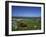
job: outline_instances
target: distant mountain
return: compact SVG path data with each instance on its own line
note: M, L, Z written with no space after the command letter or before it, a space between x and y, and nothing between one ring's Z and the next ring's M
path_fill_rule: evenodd
M13 16L12 18L21 19L19 18L24 19L41 19L41 17L17 17Z

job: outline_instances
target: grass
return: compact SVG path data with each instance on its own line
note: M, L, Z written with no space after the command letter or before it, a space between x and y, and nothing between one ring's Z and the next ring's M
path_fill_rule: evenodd
M12 31L18 31L29 30L40 30L41 28L41 19L40 18L34 19L23 19L18 21L15 17L15 20L12 20ZM19 19L20 19L20 18L19 17Z

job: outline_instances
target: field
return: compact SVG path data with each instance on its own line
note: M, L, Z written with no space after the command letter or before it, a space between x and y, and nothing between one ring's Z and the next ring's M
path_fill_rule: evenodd
M29 30L40 30L41 28L41 18L39 17L12 17L12 31L18 31Z

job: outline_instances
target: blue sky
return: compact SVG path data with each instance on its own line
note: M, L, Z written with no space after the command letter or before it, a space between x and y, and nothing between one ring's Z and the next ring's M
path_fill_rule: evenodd
M40 17L41 15L41 7L33 7L21 6L12 6L12 16L16 16L25 17Z

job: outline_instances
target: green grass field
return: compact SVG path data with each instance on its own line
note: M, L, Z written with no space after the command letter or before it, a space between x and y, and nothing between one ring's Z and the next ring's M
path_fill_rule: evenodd
M40 18L36 18L36 16L34 20L34 18L29 18L31 19L27 18L28 19L24 18L26 19L20 18L16 18L13 20L12 18L12 31L18 31L29 30L40 30L41 28L41 19Z

